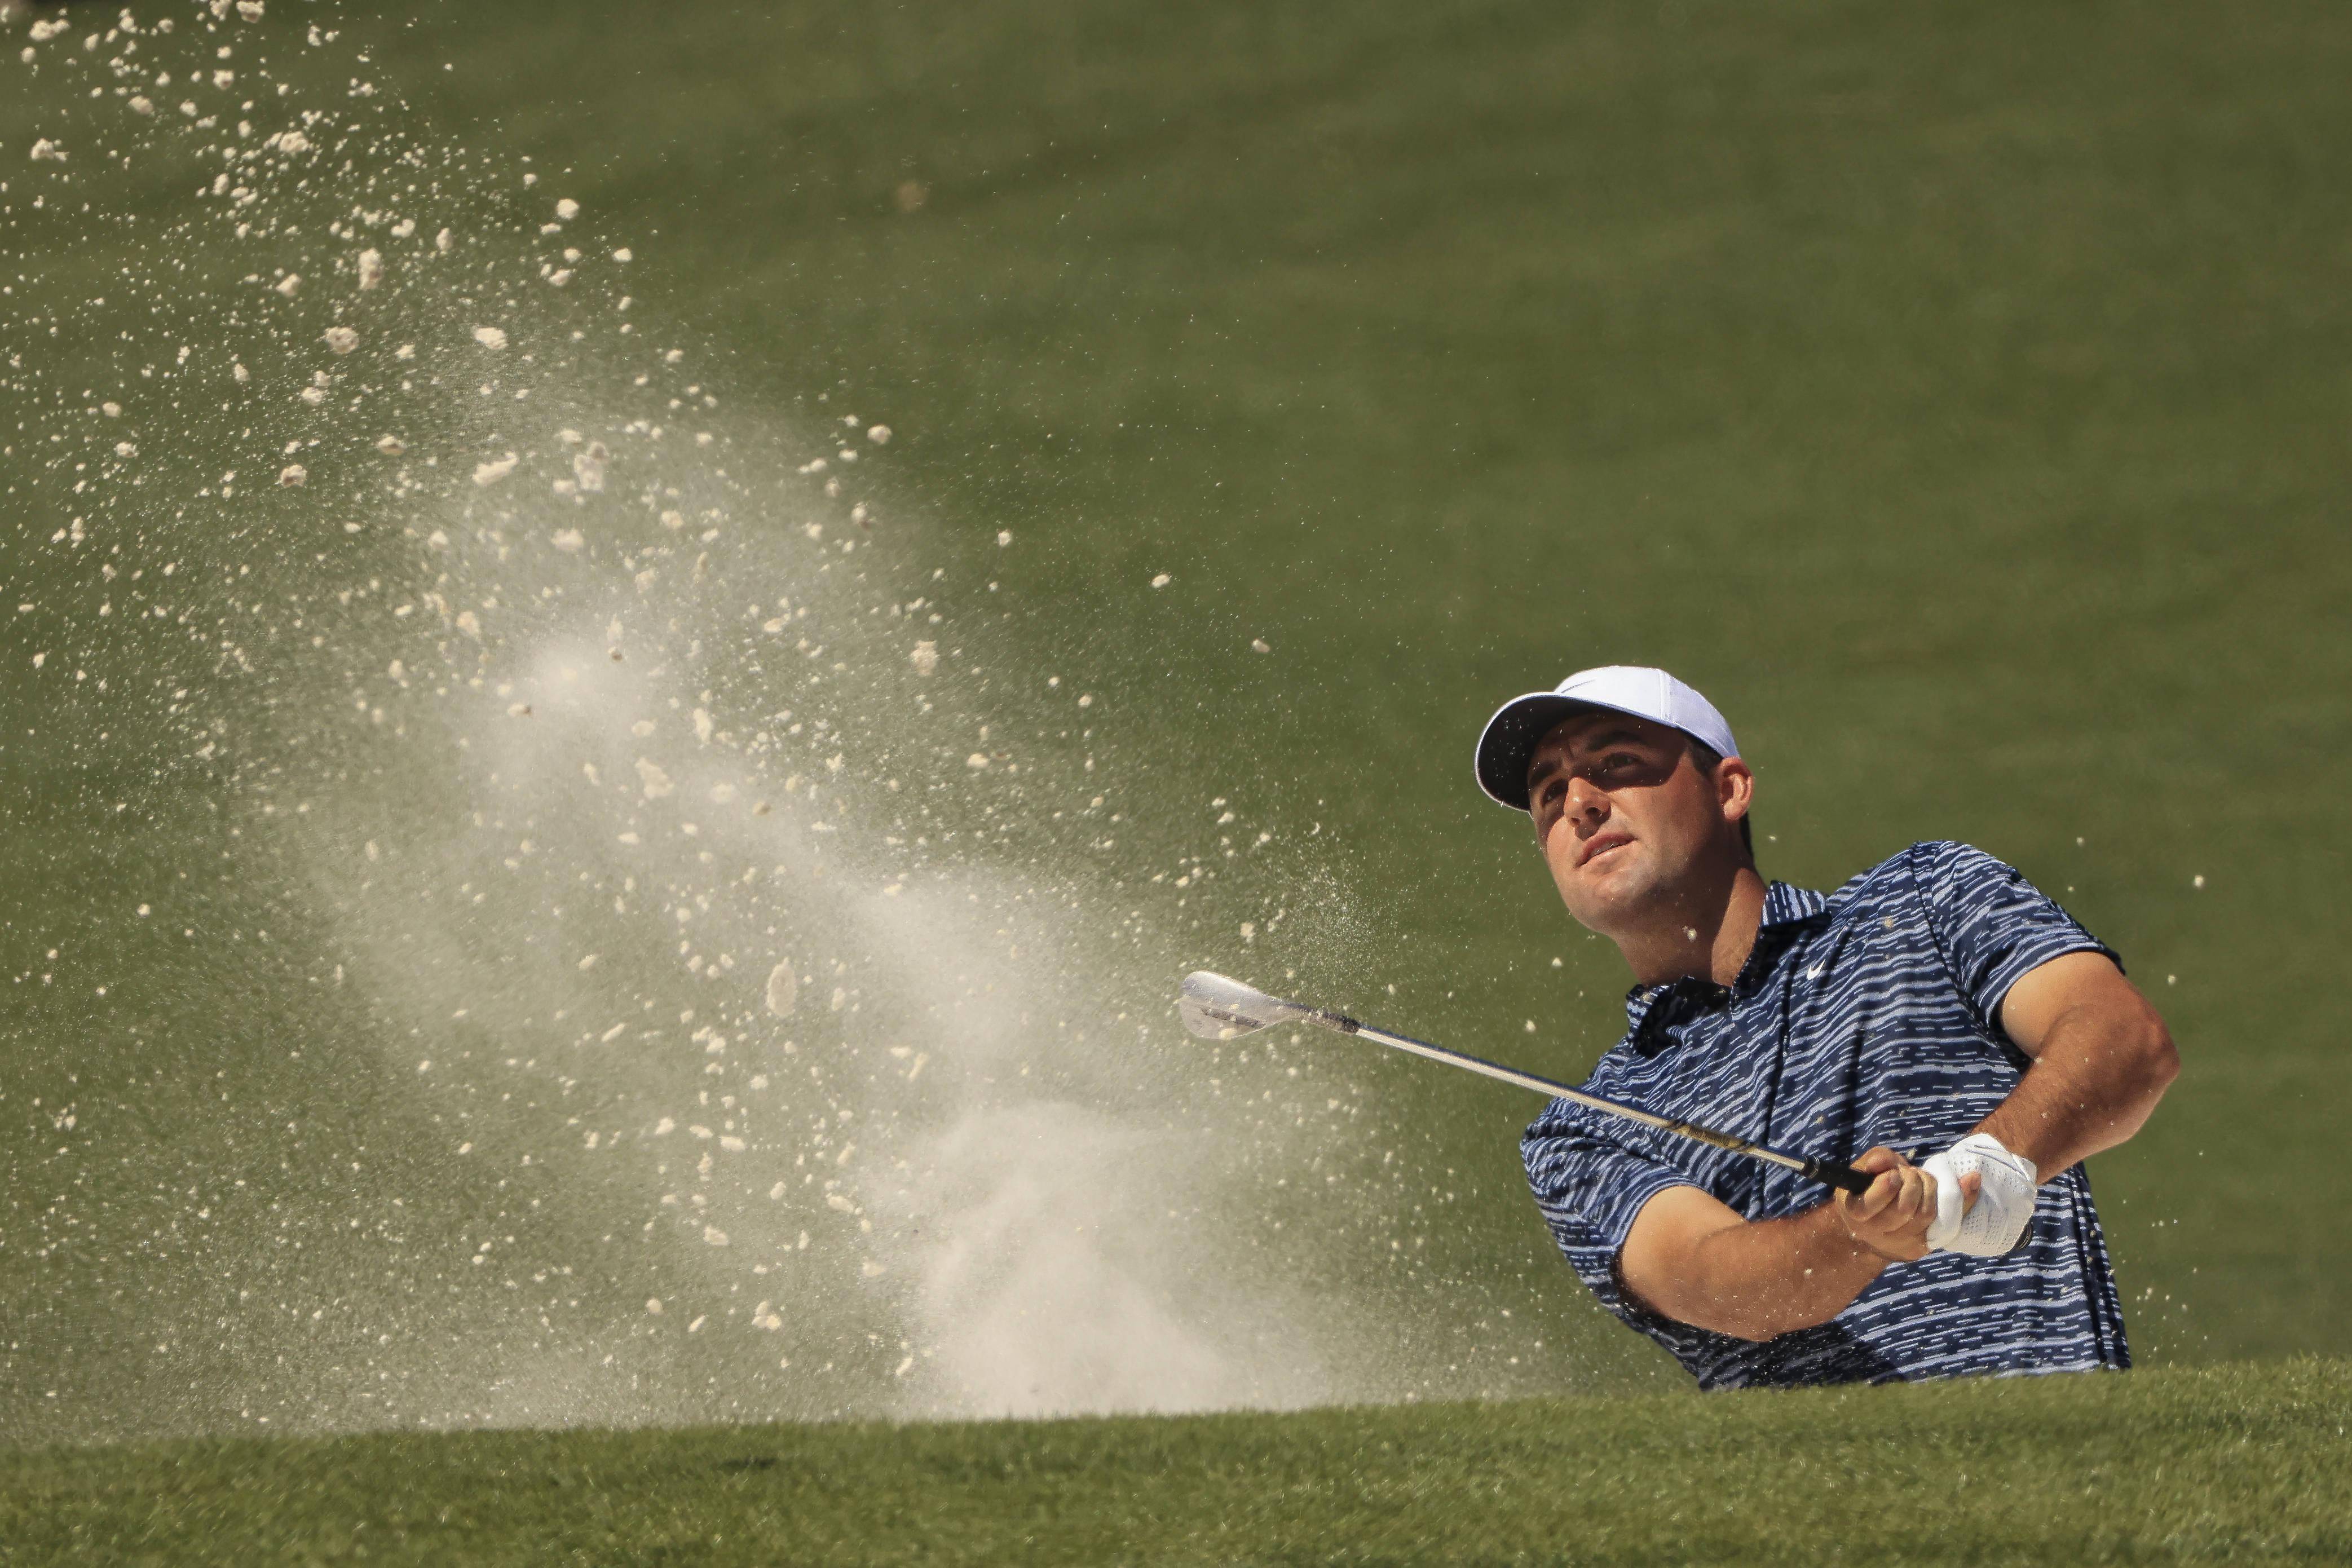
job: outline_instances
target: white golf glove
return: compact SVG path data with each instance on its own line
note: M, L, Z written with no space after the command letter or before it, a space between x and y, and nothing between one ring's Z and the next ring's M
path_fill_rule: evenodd
M2033 1215L2039 1175L2033 1163L2011 1151L1992 1136L1977 1132L1923 1162L1922 1167L1935 1177L1937 1216L1925 1236L1930 1250L1948 1250L1979 1257L2002 1256L2016 1245ZM1963 1211L1959 1178L1973 1172L1982 1178L1978 1198Z

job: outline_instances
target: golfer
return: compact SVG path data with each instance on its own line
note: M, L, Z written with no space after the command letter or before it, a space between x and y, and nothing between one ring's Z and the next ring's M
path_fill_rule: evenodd
M1865 1194L1833 1196L1799 1176L1556 1101L1525 1134L1522 1155L1537 1202L1567 1260L1607 1310L1672 1353L1705 1388L1804 1385L2128 1366L2119 1301L2082 1161L2137 1132L2179 1070L2167 1028L2105 946L2008 865L1959 842L1916 843L1826 895L1760 878L1748 819L1756 785L1723 716L1697 693L1662 670L1611 665L1506 704L1487 725L1475 753L1478 783L1496 801L1530 814L1545 862L1571 916L1616 944L1633 971L1628 1031L1587 1080L1587 1090L1803 1154L1844 1158L1874 1179Z

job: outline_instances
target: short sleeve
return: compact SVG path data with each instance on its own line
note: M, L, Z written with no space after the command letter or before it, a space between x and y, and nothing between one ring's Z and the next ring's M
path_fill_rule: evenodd
M1639 1213L1651 1198L1671 1186L1697 1185L1690 1175L1639 1153L1596 1124L1600 1119L1566 1101L1557 1102L1528 1129L1522 1142L1523 1161L1537 1205L1568 1262L1605 1309L1634 1327L1656 1319L1624 1291L1617 1269L1619 1255Z
M2122 965L2118 956L2013 868L1972 846L1948 842L1919 845L1914 852L1916 874L1930 928L1955 981L1989 1030L1998 1029L2000 1007L2014 982L2043 964L2072 952L2096 952Z

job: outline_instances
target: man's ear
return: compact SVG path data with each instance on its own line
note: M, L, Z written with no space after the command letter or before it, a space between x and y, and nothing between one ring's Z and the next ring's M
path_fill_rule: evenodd
M1756 778L1741 758L1727 757L1717 765L1714 781L1719 803L1727 820L1736 822L1747 817L1752 806Z

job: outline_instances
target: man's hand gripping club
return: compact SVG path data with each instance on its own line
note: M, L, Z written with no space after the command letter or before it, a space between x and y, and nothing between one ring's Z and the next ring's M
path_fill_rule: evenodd
M1864 1195L1837 1191L1834 1203L1850 1236L1858 1243L1889 1261L1913 1261L1935 1250L1948 1250L1983 1257L2002 1255L2014 1246L2032 1218L2038 1176L2033 1165L1986 1134L1977 1132L1916 1166L1889 1148L1874 1147L1853 1163L1855 1169L1876 1178Z
M1852 1162L1853 1168L1874 1178L1868 1191L1858 1196L1841 1190L1834 1194L1833 1203L1846 1230L1855 1242L1887 1261L1915 1261L1934 1249L1927 1237L1939 1218L1939 1184L1935 1175L1890 1148L1874 1147ZM1982 1176L1973 1173L1958 1179L1958 1188L1963 1210L1975 1202L1982 1187Z

